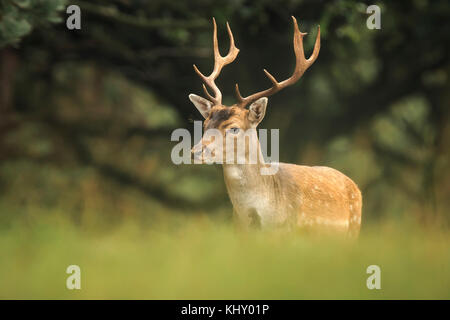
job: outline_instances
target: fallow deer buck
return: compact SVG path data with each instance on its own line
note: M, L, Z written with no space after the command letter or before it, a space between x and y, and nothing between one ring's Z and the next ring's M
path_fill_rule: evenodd
M207 99L190 93L189 98L205 119L204 124L205 133L199 143L192 148L193 157L203 162L215 154L206 152L216 141L205 137L209 129L218 130L222 135L238 139L242 138L245 132L250 132L247 148L256 146L258 161L254 163L233 163L223 162L224 178L229 196L234 208L234 218L240 226L247 228L256 224L263 228L272 228L287 226L291 229L297 228L317 230L323 228L356 237L359 233L361 220L362 198L360 190L352 180L340 172L332 168L317 166L312 167L285 163L279 163L277 173L270 175L262 175L260 169L268 164L264 163L256 130L257 126L265 115L268 97L286 87L296 83L317 58L320 50L320 26L318 30L313 52L310 58L305 59L302 38L307 34L300 32L296 19L292 16L294 28L294 49L296 60L296 65L292 76L280 83L265 69L265 74L272 83L272 87L244 98L241 96L237 83L235 89L238 102L229 107L222 104L222 94L215 82L223 67L236 60L239 50L235 45L232 32L227 22L227 28L230 40L230 49L226 56L221 56L218 46L216 22L213 18L213 42L215 63L212 73L208 76L203 75L194 64L194 69L204 83L203 89ZM210 94L205 84L213 91L214 95Z

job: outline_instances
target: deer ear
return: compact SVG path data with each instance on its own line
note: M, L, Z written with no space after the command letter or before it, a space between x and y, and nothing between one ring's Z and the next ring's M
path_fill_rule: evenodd
M259 99L250 105L249 109L248 118L251 124L256 127L262 120L264 118L268 101L269 100L265 97Z
M189 97L190 100L202 115L205 119L209 116L212 105L212 103L208 100L204 98L194 94L190 94Z

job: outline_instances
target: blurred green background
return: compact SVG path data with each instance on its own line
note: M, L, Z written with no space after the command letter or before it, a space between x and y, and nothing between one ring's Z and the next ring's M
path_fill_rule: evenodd
M349 1L263 0L131 1L0 0L0 249L0 298L387 298L450 298L450 253L448 225L450 220L449 121L449 62L450 6L448 1ZM191 68L194 63L207 74L213 65L211 16L217 19L222 54L229 50L225 24L229 20L240 54L233 64L225 68L218 80L226 104L234 104L233 83L239 82L243 96L270 86L261 69L266 68L280 80L289 76L294 66L291 14L297 17L301 31L310 33L305 39L306 56L312 51L317 25L321 25L322 45L319 58L298 83L269 99L268 113L259 128L280 128L280 162L331 166L350 176L359 186L363 195L362 237L358 246L306 239L301 235L282 239L259 233L242 238L231 227L232 208L227 196L220 166L174 165L170 159L172 130L179 128L193 129L193 121L203 119L187 98L189 93L202 94L200 80ZM365 267L379 262L387 271L385 291L375 293L365 288ZM90 278L79 293L65 289L65 267L78 263ZM81 30L66 29L66 6L73 3L81 6ZM366 8L371 3L381 7L381 30L368 30ZM329 280L321 279L321 274L329 274ZM328 265L337 263L333 272Z

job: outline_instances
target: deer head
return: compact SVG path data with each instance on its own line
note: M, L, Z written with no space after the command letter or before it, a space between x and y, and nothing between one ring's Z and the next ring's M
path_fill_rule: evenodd
M259 143L255 128L264 118L268 101L267 97L272 95L286 87L296 83L317 58L320 50L320 26L318 30L313 52L307 60L304 55L303 38L307 33L300 32L296 19L292 17L294 28L294 49L296 60L295 70L289 78L280 82L265 69L263 70L268 79L272 82L272 86L268 89L258 92L243 98L236 83L235 90L237 103L231 106L222 105L222 94L215 82L223 67L233 62L240 51L235 45L233 35L227 22L227 29L230 40L230 48L228 54L223 57L219 52L217 36L217 25L213 17L213 28L214 68L210 75L205 77L194 64L195 71L203 81L203 90L207 99L191 93L188 97L205 119L204 124L204 134L200 142L191 149L195 158L205 161L222 161L226 162L235 160L227 158L227 145L226 141L232 140L236 141L249 139L244 152L245 159L249 159L251 147L256 145L259 151ZM213 95L209 93L207 86L213 91ZM238 143L233 143L234 147L238 146ZM245 107L250 104L249 109ZM221 150L216 152L210 150Z

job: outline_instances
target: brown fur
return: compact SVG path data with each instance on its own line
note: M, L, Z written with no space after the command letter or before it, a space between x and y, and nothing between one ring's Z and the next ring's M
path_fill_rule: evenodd
M291 229L310 230L326 230L343 232L353 237L358 237L361 221L362 199L360 190L352 180L337 170L326 167L311 167L292 164L280 163L278 170L274 175L261 175L260 168L266 165L262 161L257 164L224 164L224 177L229 195L234 207L236 221L239 226L249 228L253 226L268 227L287 227ZM228 128L236 127L246 130L251 129L252 125L249 121L249 110L234 107L214 106L204 123L206 129L216 128L224 134ZM251 143L257 143L259 153L259 143L257 139Z

